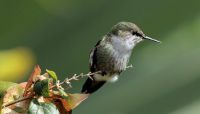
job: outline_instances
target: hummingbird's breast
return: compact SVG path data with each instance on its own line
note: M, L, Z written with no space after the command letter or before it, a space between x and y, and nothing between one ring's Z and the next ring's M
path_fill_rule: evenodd
M113 46L112 44L107 44L106 46L98 47L101 49L98 49L97 56L97 69L100 70L104 71L110 74L110 75L114 74L118 74L122 72L126 67L128 63L131 53L131 51L128 51L124 52L120 50L116 50Z
M130 54L121 54L115 50L114 51L113 47L106 47L106 50L105 47L101 47L105 49L99 49L98 53L97 51L98 56L97 57L97 61L96 61L97 63L95 67L96 67L96 71L102 71L106 73L104 76L96 75L94 76L96 80L100 80L103 81L101 80L107 81L114 82L118 79L118 75L123 71L126 69L127 64L129 60Z
M129 59L131 55L132 49L134 48L135 44L135 43L132 37L122 38L116 37L118 36L113 36L112 39L113 50L112 53L113 51L113 55L115 58L114 69L116 69L120 71L120 72L126 69L126 67L128 63Z
M130 53L125 53L127 54L122 53L122 54L118 52L114 52L115 59L114 66L115 71L118 71L120 73L126 69L130 56Z

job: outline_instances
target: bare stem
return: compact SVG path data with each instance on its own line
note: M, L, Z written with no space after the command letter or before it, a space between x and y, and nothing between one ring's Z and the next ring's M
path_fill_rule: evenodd
M64 84L67 84L68 86L67 90L68 89L72 87L72 86L70 81L75 80L79 80L79 78L87 77L91 79L92 81L93 79L91 76L95 74L101 74L101 71L96 71L98 72L92 72L94 73L88 72L90 73L84 74L82 73L78 75L76 74L74 74L71 78L67 78L62 82L59 83L59 87L60 86ZM54 85L49 89L56 88L58 87L58 85Z
M4 108L10 106L19 102L21 102L32 98L34 96L28 96L30 97L25 97L12 102L2 106Z

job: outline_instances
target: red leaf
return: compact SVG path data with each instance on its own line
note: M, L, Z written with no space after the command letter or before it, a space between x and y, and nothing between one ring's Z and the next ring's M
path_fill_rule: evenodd
M33 71L32 72L31 76L30 76L27 84L25 88L23 96L25 97L27 95L28 91L32 84L36 81L37 77L37 76L41 74L41 70L39 66L40 65L36 65Z

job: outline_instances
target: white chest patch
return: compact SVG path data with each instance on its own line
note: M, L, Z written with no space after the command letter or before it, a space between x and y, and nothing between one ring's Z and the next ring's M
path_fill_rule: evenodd
M112 42L114 49L120 53L120 54L127 53L127 52L132 50L134 47L136 43L135 41L134 43L134 38L130 38L132 37L126 39L120 38L116 36L112 36Z
M126 67L128 63L130 55L131 55L132 50L136 44L137 42L135 41L139 39L136 38L138 37L132 36L125 38L120 38L116 36L112 36L112 40L113 48L114 48L113 55L115 56L116 60L116 66L115 64L114 69L118 69L123 71Z
M118 79L118 75L108 76L106 75L104 76L97 74L94 75L95 80L99 81L103 81L116 82Z

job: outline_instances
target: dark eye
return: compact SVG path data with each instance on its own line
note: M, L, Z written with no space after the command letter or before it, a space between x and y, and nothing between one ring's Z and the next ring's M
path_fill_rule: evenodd
M141 36L141 34L135 31L132 31L132 35Z
M132 31L132 35L136 35L138 33L136 31Z

